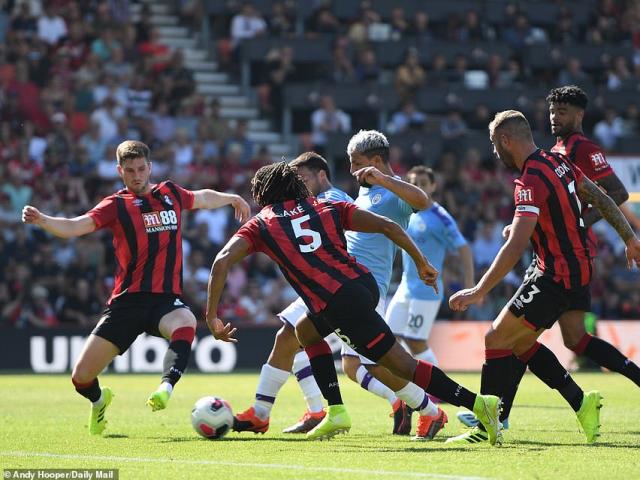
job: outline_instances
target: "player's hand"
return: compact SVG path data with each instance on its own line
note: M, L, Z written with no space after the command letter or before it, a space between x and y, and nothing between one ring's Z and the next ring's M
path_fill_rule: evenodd
M418 274L421 280L427 285L431 286L435 291L437 295L438 291L437 279L439 273L424 257L424 261L417 265Z
M236 220L242 223L246 222L250 217L251 211L249 204L241 197L235 194L231 204L235 211L235 216Z
M238 340L233 336L237 330L236 328L232 327L230 323L224 324L221 319L216 317L212 320L207 320L206 323L215 339L233 343L237 343Z
M353 174L359 184L377 185L381 185L386 177L386 175L381 172L375 167L371 166L357 170Z
M625 253L626 255L628 268L633 268L634 264L640 268L640 240L635 236L628 241L625 247Z
M507 240L509 237L511 232L512 224L509 224L505 226L502 231L502 236L504 240Z
M22 222L29 224L40 224L43 219L43 214L36 208L27 204L22 211Z
M452 295L449 300L449 305L452 310L457 311L466 311L469 306L473 304L481 303L484 299L484 295L481 295L474 286L473 288L465 289L459 291Z

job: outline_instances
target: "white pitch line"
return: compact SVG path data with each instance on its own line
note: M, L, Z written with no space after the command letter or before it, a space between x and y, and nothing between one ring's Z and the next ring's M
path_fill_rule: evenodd
M207 465L270 469L282 469L312 472L326 472L360 474L383 476L404 477L449 480L492 480L488 477L483 477L415 472L410 472L331 467L313 467L301 465L263 463L251 463L224 461L204 460L172 459L163 458L143 457L103 456L69 454L61 454L42 452L10 451L0 451L0 456L9 457L36 457L78 460L112 461L146 463L167 463L195 465Z

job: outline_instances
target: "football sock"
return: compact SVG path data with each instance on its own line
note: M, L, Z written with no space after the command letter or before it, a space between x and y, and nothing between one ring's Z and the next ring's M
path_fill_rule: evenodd
M610 370L621 374L633 381L638 386L640 386L640 367L626 357L610 343L586 333L573 350L579 355L584 355L596 363Z
M303 393L309 412L316 413L322 411L323 407L322 394L314 377L308 356L305 351L300 351L295 355L292 370Z
M502 411L500 417L501 422L509 417L510 413L520 382L526 371L527 365L520 360L515 355L511 355L511 372L509 384L505 387L502 399Z
M419 412L420 415L427 416L434 416L438 414L438 408L434 403L430 401L428 396L423 389L413 383L409 382L406 386L396 392L395 395L402 400L413 410Z
M443 371L429 363L418 359L416 369L414 372L413 382L424 390L433 395L455 406L463 406L469 410L473 410L476 394L470 391L447 376Z
M576 412L579 410L583 399L583 391L574 381L567 370L560 364L556 356L546 347L537 342L530 350L519 356L520 360L527 363L530 370L548 386L559 391L560 393Z
M334 405L341 405L343 403L332 353L330 347L323 339L322 341L305 347L305 351L308 355L314 376L322 394L329 406Z
M191 352L191 347L195 334L195 329L192 327L183 327L175 329L171 336L169 345L164 357L163 366L163 372L162 381L171 384L173 387L178 382L186 369Z
M262 420L268 419L275 400L279 391L289 377L290 372L275 368L268 364L264 364L262 367L255 396L254 409L256 416Z
M417 354L413 355L417 360L423 360L432 364L435 366L438 366L438 362L436 357L435 354L431 348L427 348L427 349Z
M481 387L480 392L483 394L488 394L502 397L507 387L506 383L510 379L512 358L512 350L506 349L485 349L485 362L482 367L481 380ZM478 428L483 431L486 431L485 426L479 423Z
M85 384L77 383L72 379L75 389L78 393L86 398L92 402L92 403L97 404L101 401L101 391L98 380L97 378L92 381Z
M374 377L368 371L363 365L360 365L356 372L356 378L361 387L366 390L387 400L392 406L397 399L396 394L389 388Z

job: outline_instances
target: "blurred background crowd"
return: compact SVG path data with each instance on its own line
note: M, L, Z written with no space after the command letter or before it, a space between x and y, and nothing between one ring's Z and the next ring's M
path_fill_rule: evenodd
M122 186L116 173L115 148L124 139L142 139L152 150L153 179L169 178L190 189L206 188L233 191L249 199L248 180L261 165L314 148L331 161L335 184L355 196L358 188L349 176L345 149L349 136L361 128L379 128L390 135L392 168L401 175L418 163L436 169L439 188L435 196L457 220L474 253L477 275L481 275L500 249L502 227L512 220L512 174L492 158L486 128L495 111L509 107L525 111L541 147L552 147L545 95L552 86L577 83L591 95L584 128L609 153L640 153L640 2L615 0L509 2L504 0L422 1L258 1L254 2L179 0L140 2L125 0L0 0L0 326L93 326L112 287L115 266L110 232L99 232L69 242L20 224L21 207L30 203L50 215L79 216ZM220 315L241 324L278 324L275 314L296 296L270 260L258 255L231 271ZM237 227L230 209L187 213L184 228L184 280L186 300L199 315L204 305L210 265L216 253ZM599 252L593 289L593 312L603 319L640 319L640 274L626 269L621 245L609 229L598 224ZM492 319L518 286L527 258L482 305L456 316L443 304L439 318ZM462 286L454 257L443 271L447 296Z

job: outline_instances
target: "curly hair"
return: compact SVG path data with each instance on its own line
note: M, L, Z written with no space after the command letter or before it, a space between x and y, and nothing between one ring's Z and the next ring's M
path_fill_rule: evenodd
M546 98L547 103L551 104L554 103L563 103L575 106L583 110L586 109L588 102L588 98L585 92L579 87L575 85L569 85L552 89Z
M289 200L300 200L312 195L302 180L297 174L294 169L285 162L280 162L273 164L261 167L254 176L251 182L251 188L253 197L256 203L262 207L273 204L283 202Z

